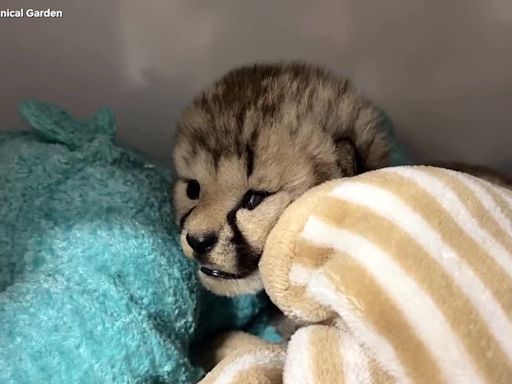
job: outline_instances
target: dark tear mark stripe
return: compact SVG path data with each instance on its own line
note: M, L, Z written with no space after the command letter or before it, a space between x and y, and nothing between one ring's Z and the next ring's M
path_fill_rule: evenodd
M196 207L192 207L188 212L184 214L180 220L180 228L183 229L185 222L188 217L192 212L195 208Z
M238 274L245 275L255 270L257 267L261 254L255 250L248 242L240 230L237 223L236 214L243 204L241 200L227 215L227 222L233 232L232 241L236 249Z

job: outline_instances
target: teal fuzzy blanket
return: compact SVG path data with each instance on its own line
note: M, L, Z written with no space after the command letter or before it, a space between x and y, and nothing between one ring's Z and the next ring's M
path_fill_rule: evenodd
M280 339L271 326L267 326L265 315L268 301L264 295L242 297L235 300L214 297L203 291L196 279L195 268L181 253L168 192L173 176L168 170L156 166L139 153L115 144L115 120L109 109L103 109L91 119L79 121L54 105L27 101L20 108L22 116L32 126L32 131L0 134L0 383L194 383L204 373L191 363L189 352L191 342L198 344L223 329L245 329L251 324L258 324L252 331L275 341Z

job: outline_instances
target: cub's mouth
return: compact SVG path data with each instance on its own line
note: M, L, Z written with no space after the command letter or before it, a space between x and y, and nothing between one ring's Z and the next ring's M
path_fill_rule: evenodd
M263 289L263 285L259 275L259 271L257 267L250 271L244 271L242 274L240 271L230 272L220 269L216 266L205 264L201 264L199 268L198 275L199 279L204 287L208 290L218 295L232 297L244 294L253 294Z
M226 272L215 267L210 266L206 265L201 265L200 270L203 273L208 276L221 279L232 280L240 279L246 276L238 273L234 273Z
M239 265L238 271L227 271L216 265L212 264L208 262L200 262L199 267L200 272L209 277L218 279L231 280L240 280L245 278L257 271L258 265L259 257L253 259L250 263L243 265L241 269Z

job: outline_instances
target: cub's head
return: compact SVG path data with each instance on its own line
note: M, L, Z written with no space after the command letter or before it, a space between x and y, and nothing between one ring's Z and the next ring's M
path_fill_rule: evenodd
M178 125L174 155L174 162L178 177L173 190L178 220L181 226L181 243L185 254L198 262L200 279L207 289L222 295L232 295L255 292L263 288L258 273L258 264L267 236L287 205L310 188L329 179L353 175L363 171L387 165L389 152L379 113L372 104L360 97L347 80L335 77L319 68L295 63L291 64L257 65L238 68L228 73L193 101L185 111Z

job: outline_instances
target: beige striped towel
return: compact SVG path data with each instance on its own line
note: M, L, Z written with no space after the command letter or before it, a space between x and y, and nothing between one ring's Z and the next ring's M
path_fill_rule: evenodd
M260 264L260 271L266 291L274 302L288 316L312 324L300 329L292 338L285 352L269 345L261 345L228 355L205 379L209 383L285 383L289 384L378 383L512 383L512 192L469 175L432 167L396 167L366 173L356 177L332 181L314 188L288 207L269 236ZM234 373L244 376L244 381L234 381Z

